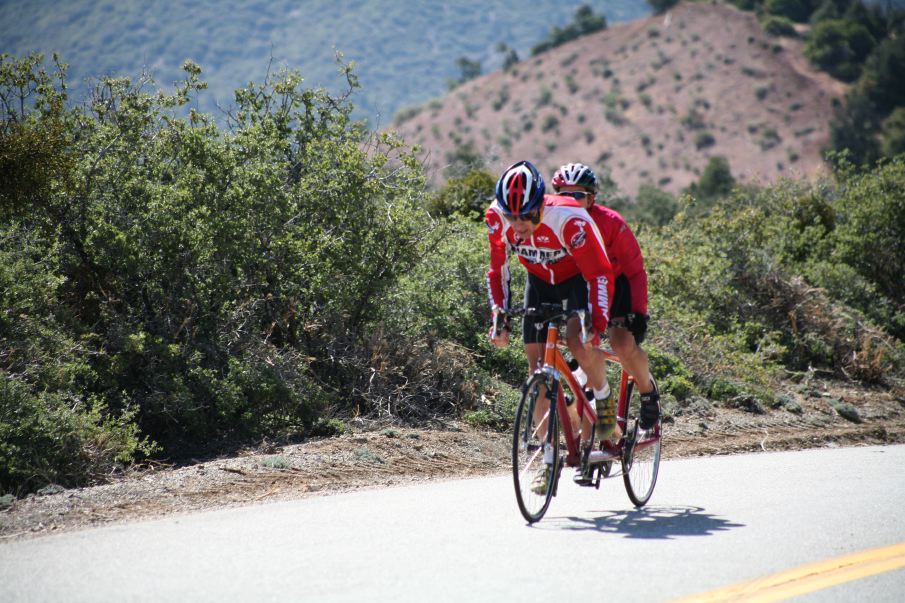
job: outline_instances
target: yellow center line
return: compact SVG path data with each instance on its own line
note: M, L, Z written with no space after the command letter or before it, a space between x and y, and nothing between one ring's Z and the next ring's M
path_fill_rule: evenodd
M676 600L672 603L717 603L727 601L742 601L750 603L764 603L780 601L796 596L827 588L832 586L905 567L905 542L894 545L872 549L849 555L801 566L787 571Z

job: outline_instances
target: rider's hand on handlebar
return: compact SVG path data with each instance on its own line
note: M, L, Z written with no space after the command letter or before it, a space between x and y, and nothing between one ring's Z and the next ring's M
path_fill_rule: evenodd
M506 347L509 343L510 334L508 330L504 329L500 330L497 336L498 337L494 337L494 330L492 326L491 327L488 334L490 339L494 346L498 348L502 348Z
M509 344L509 333L511 329L509 317L501 307L494 305L492 309L492 322L488 336L495 347L502 348Z
M586 350L591 350L596 348L600 346L601 342L601 338L599 333L594 328L590 328L588 332L587 340L583 341L583 345Z

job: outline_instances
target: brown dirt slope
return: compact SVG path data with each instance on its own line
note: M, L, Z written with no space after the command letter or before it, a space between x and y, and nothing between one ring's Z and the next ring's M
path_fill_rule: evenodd
M424 106L398 114L394 128L410 144L420 145L432 182L439 185L454 150L471 145L495 174L517 159L532 159L548 178L561 163L580 160L596 169L608 169L622 193L633 196L641 183L651 183L675 194L699 177L711 156L725 155L737 180L766 183L781 177L811 177L825 169L819 151L826 142L834 105L844 96L845 86L808 66L801 40L766 36L754 15L724 4L682 3L666 14L616 25L523 61L507 72L497 71L471 81Z
M438 429L425 430L408 427L369 424L353 422L354 432L339 437L283 446L265 444L238 456L199 461L183 468L152 464L112 478L110 483L94 487L57 491L52 489L4 505L0 502L0 545L5 541L129 520L158 517L173 514L418 482L430 479L456 478L508 472L511 436L452 423ZM859 387L853 384L810 378L793 393L784 408L754 412L703 403L686 407L664 422L664 458L747 452L790 450L827 446L905 443L905 400L883 389ZM849 404L857 414L846 418L834 409L841 403ZM602 488L622 488L620 479L604 481ZM660 480L670 480L668 467L661 471ZM565 471L562 479L568 480L572 470Z

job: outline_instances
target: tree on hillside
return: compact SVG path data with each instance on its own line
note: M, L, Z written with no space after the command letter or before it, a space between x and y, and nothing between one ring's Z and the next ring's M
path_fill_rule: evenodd
M456 59L456 65L460 72L459 78L454 80L449 80L448 87L451 90L464 83L478 77L482 74L482 65L480 60L473 60L463 56Z
M889 299L901 302L905 297L905 281L902 277L902 268L905 264L905 246L901 245L905 237L905 157L900 156L888 162L882 163L872 172L856 173L842 169L843 178L847 179L845 192L838 204L838 220L835 232L836 246L833 256L852 266L878 286Z
M896 107L905 105L905 32L902 34L883 40L878 46L867 62L864 69L864 77L861 86L882 115L886 115Z
M841 20L829 20L820 22L814 26L807 39L805 53L809 60L838 79L848 82L854 81L860 74L861 66L873 49L876 43L867 28L860 24Z
M765 6L766 12L772 15L784 17L796 22L803 22L807 20L811 11L810 3L806 0L766 0Z
M858 165L871 165L882 155L891 156L890 152L898 147L899 133L897 120L886 120L897 107L905 106L905 88L901 85L905 78L905 36L899 35L882 40L865 64L862 75L846 96L845 105L836 114L830 125L830 140L832 150L848 152L848 160Z
M554 27L548 35L546 39L532 48L532 57L582 36L606 29L607 23L605 16L596 14L590 5L581 5L573 16L573 21L564 28Z
M667 11L677 4L678 4L679 0L648 0L648 4L649 4L656 14L661 14Z
M775 16L771 15L762 20L762 24L764 31L769 34L775 36L797 37L797 32L795 29L794 24L789 18L781 16Z
M815 10L811 14L809 21L812 25L822 21L833 20L840 19L848 1L849 0L823 0Z
M502 70L507 71L517 64L519 61L519 57L517 51L504 42L499 42L496 48L496 51L503 56L502 63Z
M901 154L905 154L905 106L900 106L891 113L882 123L882 151L884 156L889 157L894 157Z
M847 94L844 106L838 110L830 124L830 148L839 152L845 153L850 161L856 165L872 165L880 155L880 149L876 135L880 124L876 107L861 89L855 88Z
M688 192L697 199L703 201L706 207L714 201L729 194L735 184L735 179L732 175L728 160L722 156L712 156L708 162L698 182L693 184L688 188Z
M442 189L435 194L430 203L432 214L440 216L450 216L457 215L474 222L483 223L486 210L493 198L496 178L485 170L478 168L469 171L461 176L451 178L447 180Z

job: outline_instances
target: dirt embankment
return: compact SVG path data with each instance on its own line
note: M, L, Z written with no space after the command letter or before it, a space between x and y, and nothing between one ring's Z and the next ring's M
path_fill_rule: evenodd
M131 471L101 486L68 490L47 489L43 493L5 504L0 512L0 541L164 515L417 482L422 480L457 478L505 472L509 468L510 434L475 429L455 422L441 428L427 429L359 423L352 425L353 433L286 446L263 445L236 456L200 461L180 468L155 463ZM800 449L827 446L905 443L905 400L881 389L867 389L834 382L812 382L808 388L788 397L782 409L716 407L703 400L677 409L664 425L664 458Z

